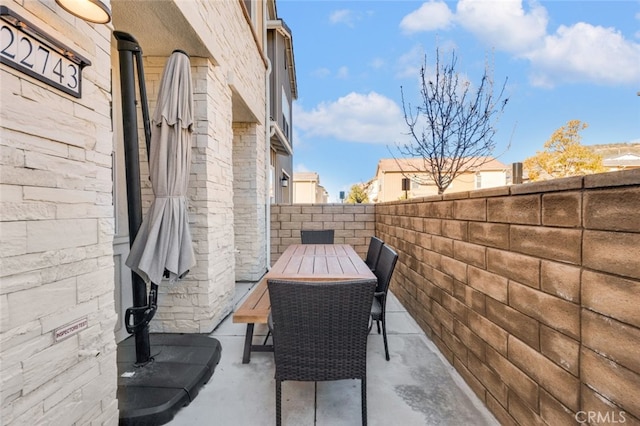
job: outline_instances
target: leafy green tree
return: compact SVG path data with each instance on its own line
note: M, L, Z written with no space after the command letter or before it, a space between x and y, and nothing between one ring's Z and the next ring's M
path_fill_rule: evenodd
M417 172L430 174L428 179L437 185L439 195L443 193L458 175L492 160L492 154L495 148L494 136L497 131L496 124L508 101L503 95L507 80L495 95L491 66L486 65L479 84L475 85L456 70L457 58L455 51L451 52L450 61L441 59L440 50L436 48L435 65L432 70L428 69L426 56L420 72L421 88L421 101L415 109L405 102L405 97L401 87L402 100L405 120L408 126L412 142L398 145L398 152L404 157L424 159L419 170L403 171L406 175Z
M369 203L368 195L365 191L362 185L354 184L351 188L346 200L347 203L355 204L356 203Z
M549 139L545 142L543 151L537 151L536 155L528 158L523 162L524 169L528 172L529 180L534 181L553 179L572 176L577 176L605 172L602 155L597 154L587 147L582 145L580 132L589 126L579 120L570 120L566 125L556 130Z

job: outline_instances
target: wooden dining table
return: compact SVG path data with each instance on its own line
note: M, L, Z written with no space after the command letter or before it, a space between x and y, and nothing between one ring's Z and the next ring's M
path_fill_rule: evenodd
M368 279L375 279L376 277L350 244L295 244L288 246L265 277L269 279L304 281L334 281Z
M267 281L271 279L298 281L344 281L377 278L351 245L345 244L293 244L286 248L282 254L233 315L233 323L247 323L243 356L243 363L249 363L251 351L273 351L273 345L266 345L266 341L261 345L252 344L254 324L259 323L266 324L270 310L270 304Z

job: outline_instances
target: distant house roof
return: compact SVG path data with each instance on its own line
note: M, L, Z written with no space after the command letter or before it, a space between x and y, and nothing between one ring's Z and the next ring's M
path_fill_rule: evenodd
M296 181L310 181L319 182L319 178L318 173L314 172L294 172L293 175L293 180Z
M640 155L640 142L631 142L629 143L617 143L609 144L587 145L591 150L601 155L605 159L615 158L620 156L629 154L636 155Z
M629 143L618 143L610 144L590 145L589 148L596 153L601 155L603 158L603 166L611 169L614 168L620 169L627 168L636 168L640 167L640 143L636 142L631 142Z
M625 154L618 156L604 159L602 164L606 167L640 167L640 155L630 154Z
M376 175L381 172L393 172L424 171L424 160L419 158L401 159L392 159L383 159L379 160ZM473 172L482 171L491 171L504 170L508 168L507 166L494 158L484 157L477 157L477 159L472 163L479 164L478 166L473 166L468 169Z

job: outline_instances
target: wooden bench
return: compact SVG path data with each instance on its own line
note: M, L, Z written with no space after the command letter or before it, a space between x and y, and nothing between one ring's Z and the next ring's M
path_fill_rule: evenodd
M250 359L251 351L262 352L273 352L273 345L267 345L266 341L261 345L253 345L253 338L254 324L267 324L270 311L270 302L266 276L256 285L246 299L234 313L232 319L233 323L247 323L243 356L243 363L249 363Z

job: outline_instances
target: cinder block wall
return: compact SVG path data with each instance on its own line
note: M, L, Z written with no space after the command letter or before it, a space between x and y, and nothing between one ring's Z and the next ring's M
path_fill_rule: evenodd
M399 258L391 289L445 356L502 424L535 424L568 425L579 423L640 423L640 233L640 169L491 189L375 205L376 234L399 251Z
M370 238L374 235L375 227L375 205L371 204L297 204L293 205L285 204L279 205L271 205L271 263L272 265L290 244L297 244L301 243L300 234L300 229L335 229L335 244L349 244L353 246L358 254L365 258Z

